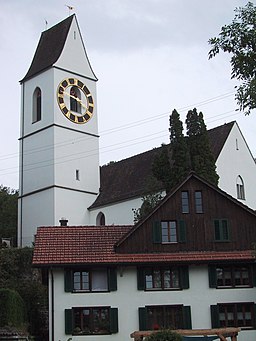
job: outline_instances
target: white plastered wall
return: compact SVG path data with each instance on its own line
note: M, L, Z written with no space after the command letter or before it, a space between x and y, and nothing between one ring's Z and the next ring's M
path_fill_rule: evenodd
M186 290L176 291L163 291L153 292L137 291L136 267L127 267L119 268L117 277L118 291L107 293L64 293L64 275L62 270L54 270L54 295L55 305L54 309L55 325L55 340L66 340L69 336L65 334L64 311L73 307L92 306L109 306L118 308L118 316L119 332L116 334L100 336L95 335L82 337L83 339L96 341L100 340L109 341L113 340L124 341L129 341L131 333L139 328L138 308L148 305L163 305L182 304L187 306L191 306L192 324L193 329L211 328L210 305L214 305L218 303L241 302L255 302L256 288L230 289L213 289L209 288L208 279L208 270L207 266L191 266L189 270L190 288ZM239 341L255 341L256 337L256 330L239 332ZM81 340L81 336L72 336L72 341L77 341ZM49 294L51 298L51 290Z

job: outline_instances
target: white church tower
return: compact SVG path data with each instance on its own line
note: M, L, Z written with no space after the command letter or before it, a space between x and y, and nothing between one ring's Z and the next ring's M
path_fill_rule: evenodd
M97 118L96 83L97 79L89 62L75 15L74 14L58 24L42 33L37 49L30 67L26 75L21 81L22 92L21 107L20 168L18 235L18 246L32 245L37 226L59 225L59 220L64 217L69 221L69 225L86 225L89 221L87 209L94 201L99 191L99 142Z

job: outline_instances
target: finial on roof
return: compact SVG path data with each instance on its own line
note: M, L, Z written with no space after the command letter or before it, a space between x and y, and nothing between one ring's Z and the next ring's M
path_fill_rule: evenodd
M65 5L68 9L69 11L69 17L71 13L72 10L73 12L74 8L73 6Z
M47 30L48 22L45 18L45 30Z

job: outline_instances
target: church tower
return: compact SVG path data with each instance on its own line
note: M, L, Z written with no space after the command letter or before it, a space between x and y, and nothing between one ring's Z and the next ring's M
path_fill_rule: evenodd
M97 118L96 83L97 79L92 69L86 53L76 16L72 15L53 27L43 32L30 67L26 75L21 81L21 117L19 199L18 232L18 246L32 245L37 226L48 226L59 225L59 220L64 217L69 221L69 225L84 225L89 223L87 208L94 202L99 191L99 142Z

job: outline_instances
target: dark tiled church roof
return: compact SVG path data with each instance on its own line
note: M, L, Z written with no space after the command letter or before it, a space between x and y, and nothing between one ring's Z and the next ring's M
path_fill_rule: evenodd
M148 182L152 175L152 164L155 158L161 151L161 147L151 150L120 161L111 163L108 165L102 166L100 170L100 179L101 183L100 194L90 208L95 208L113 203L138 197L141 197L146 194L146 190L148 187ZM231 130L236 121L231 122L209 130L208 133L210 144L215 160L216 161ZM163 186L160 182L156 182L156 190L162 190Z
M26 75L21 81L22 82L45 70L53 65L58 59L63 49L70 26L74 15L67 18L49 29L43 32L42 33L33 59L29 69Z

